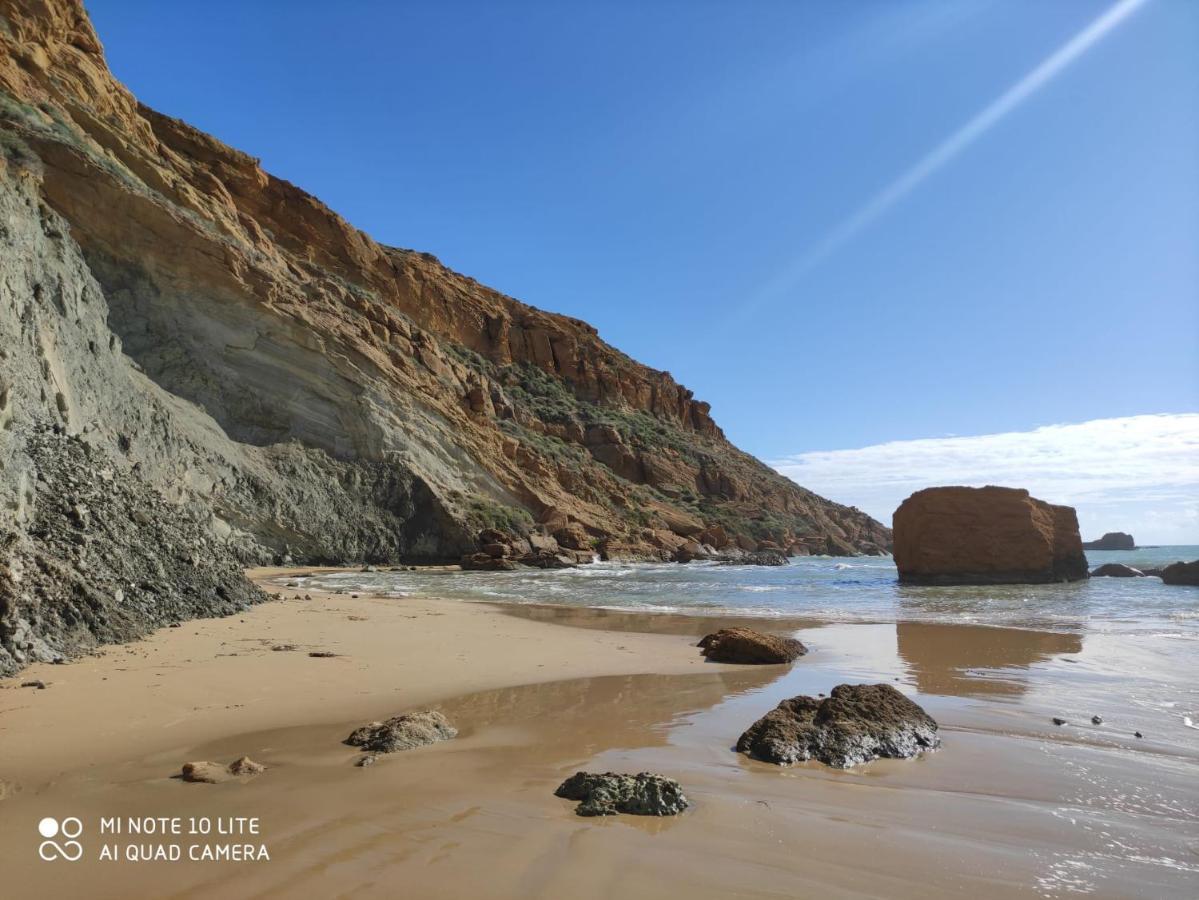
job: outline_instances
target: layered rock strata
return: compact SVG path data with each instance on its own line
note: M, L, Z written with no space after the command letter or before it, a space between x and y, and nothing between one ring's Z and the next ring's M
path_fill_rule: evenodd
M729 443L702 402L670 376L625 357L582 321L535 309L448 268L426 253L378 244L300 188L265 172L254 158L143 104L113 78L96 35L79 0L0 0L0 543L0 672L139 633L170 618L226 612L261 596L227 572L247 563L443 562L483 556L551 565L596 553L614 558L671 559L681 546L705 537L753 552L764 542L804 553L880 552L889 546L889 531L859 510L829 502L787 480ZM116 491L105 503L136 507L111 544L113 560L101 559L107 535L61 518L67 499ZM88 456L69 472L44 478L45 441L86 444ZM192 577L177 582L175 544L186 539L199 551ZM513 554L492 557L480 537L498 531Z

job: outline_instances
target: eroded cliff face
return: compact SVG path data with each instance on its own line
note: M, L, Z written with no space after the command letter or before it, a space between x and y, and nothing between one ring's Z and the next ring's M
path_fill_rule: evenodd
M168 503L114 543L140 565L152 565L154 538L170 518L204 523L200 567L231 597L210 603L210 611L254 598L227 573L227 564L289 557L298 562L444 560L475 550L484 527L538 543L643 558L668 558L690 540L750 548L765 540L802 552L867 553L887 545L890 532L861 512L828 502L788 481L728 443L703 404L667 374L639 365L602 341L587 323L535 309L447 269L430 255L380 245L300 189L263 171L256 160L177 120L144 107L112 77L86 13L76 0L0 0L0 341L0 486L7 563L0 573L0 669L84 645L95 635L118 638L171 617L204 612L204 604L165 605L166 578L153 590L128 586L130 566L108 561L59 500L91 490L100 471L131 487L124 504L138 506L136 483ZM67 481L47 482L39 457L54 440L87 447L87 458ZM131 604L149 611L115 617L125 624L110 634L94 624L97 615ZM57 539L73 527L83 535L74 556ZM95 596L85 602L61 584L91 582Z

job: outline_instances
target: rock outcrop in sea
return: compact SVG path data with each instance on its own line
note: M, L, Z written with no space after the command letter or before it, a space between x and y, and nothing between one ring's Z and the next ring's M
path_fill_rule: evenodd
M579 552L613 558L665 560L702 537L754 552L763 541L802 552L877 553L889 547L890 531L863 513L817 497L733 446L692 391L606 344L586 322L535 309L448 268L428 253L380 245L300 188L265 172L256 159L138 101L109 71L101 45L80 0L0 0L0 429L0 672L139 635L160 624L239 609L263 596L237 575L239 565L269 563L321 564L473 561L502 569L510 562L555 565ZM486 529L501 533L519 553L494 557L479 540ZM46 462L49 445L67 447L69 471Z
M1042 583L1080 580L1088 577L1087 561L1083 552L1074 508L1041 502L1022 489L989 486L981 488L961 487L936 487L918 491L905 500L894 514L894 558L901 583L954 585L967 584Z
M739 739L736 749L759 760L784 765L813 760L838 768L846 768L878 758L908 758L940 746L937 723L919 706L889 684L863 685L842 684L835 687L825 699L799 696L785 700L751 726Z
M1135 541L1132 535L1120 532L1110 532L1104 534L1099 540L1083 542L1082 546L1086 550L1127 551L1136 549Z

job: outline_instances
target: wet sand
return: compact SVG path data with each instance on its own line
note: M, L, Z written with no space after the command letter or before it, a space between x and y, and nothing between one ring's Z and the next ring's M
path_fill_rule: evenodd
M312 593L313 599L271 602L235 617L192 622L67 666L39 666L0 684L0 778L16 787L0 805L0 843L5 897L674 897L1055 896L1082 891L1105 897L1191 897L1199 881L1199 749L1185 741L1156 739L1159 721L1120 704L1088 664L1091 642L1079 635L967 626L789 624L813 651L792 667L737 667L704 663L692 644L711 619ZM731 752L739 731L786 696L825 691L839 682L886 680L907 691L941 722L944 748L915 761L880 761L845 773L810 764L782 770ZM576 769L661 772L680 780L694 807L674 819L581 819L552 789ZM369 769L352 766L359 752L339 743L357 724L428 704L443 710L461 729L456 740L383 758ZM249 838L100 836L99 817L260 817L260 834ZM266 845L270 862L101 862L101 845L204 844L244 842ZM271 767L248 783L186 784L172 777L185 760L229 761L245 753ZM80 862L39 860L37 821L77 815L85 824ZM1073 725L1057 729L1050 720L1065 704ZM37 677L50 686L42 691L16 686ZM308 650L332 650L335 658L310 658ZM1092 707L1106 723L1089 725Z

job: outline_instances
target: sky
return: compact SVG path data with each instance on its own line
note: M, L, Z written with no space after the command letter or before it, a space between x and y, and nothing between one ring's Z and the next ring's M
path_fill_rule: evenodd
M387 2L86 0L114 72L144 101L261 158L268 171L297 183L384 243L434 252L448 265L534 305L586 319L611 343L693 388L734 442L836 500L856 504L889 522L892 481L873 483L867 462L907 452L911 469L943 484L949 475L920 466L930 439L954 449L961 482L991 476L995 446L1021 453L1059 439L1059 452L1081 454L1077 433L1111 441L1103 458L1136 450L1116 439L1127 422L1188 422L1199 407L1199 3L1186 0L863 0L854 3L778 2ZM1157 543L1186 532L1199 544L1199 524L1159 498L1104 506L1059 479L1049 486L1105 530L1140 530ZM1032 487L1043 471L1033 457L1000 470L1009 483ZM833 463L856 468L859 488L820 473ZM1143 438L1180 447L1178 432L1150 427Z

